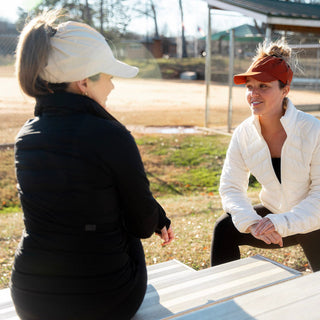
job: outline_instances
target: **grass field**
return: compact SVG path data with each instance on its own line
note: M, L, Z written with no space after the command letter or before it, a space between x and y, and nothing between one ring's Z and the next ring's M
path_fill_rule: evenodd
M219 195L217 191L221 168L224 159L227 146L230 138L224 135L135 135L136 140L142 156L153 193L159 202L165 209L172 222L176 237L174 241L168 246L163 247L159 237L155 236L143 241L148 265L165 261L174 258L197 270L209 267L212 232L215 221L222 213ZM0 184L0 226L0 288L8 287L14 254L23 228L22 216L17 197L13 165L13 149L0 150ZM300 271L306 272L310 271L307 261L300 246L297 246L275 250L264 250L243 246L241 250L242 257L260 254ZM259 186L253 183L248 190L253 203L258 203Z

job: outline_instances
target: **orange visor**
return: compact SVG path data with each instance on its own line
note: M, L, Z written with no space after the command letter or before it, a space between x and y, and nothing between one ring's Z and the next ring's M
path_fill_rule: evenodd
M253 63L245 73L234 75L234 83L238 85L241 84L245 84L247 80L247 77L252 77L257 80L263 82L269 82L279 80L285 84L290 84L292 80L293 74L292 70L289 66L283 59L273 56L269 56L259 59Z

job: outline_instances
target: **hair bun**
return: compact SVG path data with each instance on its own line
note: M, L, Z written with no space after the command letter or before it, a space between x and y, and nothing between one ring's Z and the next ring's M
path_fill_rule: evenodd
M289 46L277 43L273 43L268 47L267 48L267 54L270 55L280 58L281 58L287 61L291 56L291 49Z
M283 59L294 72L298 72L303 74L303 70L300 68L297 57L297 52L292 50L291 48L285 40L278 40L270 43L264 42L259 44L256 50L256 54L253 58L253 61L269 56L274 56L278 58Z

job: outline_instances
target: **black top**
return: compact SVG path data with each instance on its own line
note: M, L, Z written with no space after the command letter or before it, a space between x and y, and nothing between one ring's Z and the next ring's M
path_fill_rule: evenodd
M281 183L281 158L272 158L272 163L274 171L280 183Z
M170 227L170 222L162 208L152 196L137 146L129 131L99 105L89 98L69 93L57 93L38 97L35 112L35 118L28 121L18 135L15 148L15 161L19 195L24 213L25 231L15 258L12 283L17 288L39 292L72 294L107 291L116 294L130 290L135 280L135 266L127 251L130 239L150 237L154 232L159 232L165 226Z

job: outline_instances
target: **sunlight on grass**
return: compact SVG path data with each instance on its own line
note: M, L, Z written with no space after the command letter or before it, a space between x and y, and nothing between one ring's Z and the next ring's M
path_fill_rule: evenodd
M192 135L190 136L181 135L177 136L147 136L136 140L144 157L144 161L147 173L151 183L152 190L156 196L167 193L172 194L184 194L194 192L217 192L218 188L221 170L227 147L230 137L221 135Z

